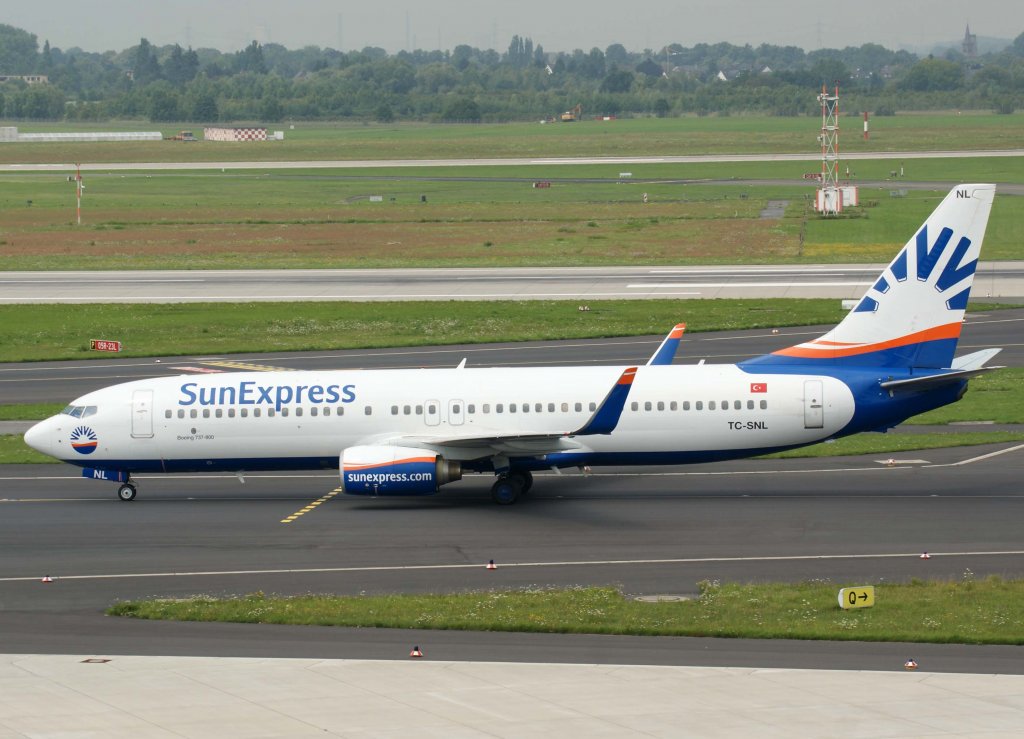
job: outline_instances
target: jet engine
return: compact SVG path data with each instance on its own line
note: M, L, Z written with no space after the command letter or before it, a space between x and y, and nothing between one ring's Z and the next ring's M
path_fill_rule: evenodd
M340 474L344 493L356 495L428 495L436 493L440 486L461 479L462 475L461 464L456 461L445 460L442 456L428 450L407 447L366 445L346 448L340 456Z

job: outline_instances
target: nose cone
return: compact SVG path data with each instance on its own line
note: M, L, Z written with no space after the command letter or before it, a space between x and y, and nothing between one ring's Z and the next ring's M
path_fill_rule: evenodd
M27 445L40 452L54 457L53 423L52 419L47 419L32 426L24 435L24 440Z

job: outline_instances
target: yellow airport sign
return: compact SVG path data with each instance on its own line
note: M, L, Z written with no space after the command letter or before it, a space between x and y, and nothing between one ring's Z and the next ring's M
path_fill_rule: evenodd
M844 609L849 609L871 607L875 604L874 586L862 586L860 587L850 587L840 589L838 599L840 607Z

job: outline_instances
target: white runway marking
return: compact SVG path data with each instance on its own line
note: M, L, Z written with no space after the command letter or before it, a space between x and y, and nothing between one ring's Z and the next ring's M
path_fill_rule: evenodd
M747 557L724 557L612 560L581 560L538 562L500 562L501 569L517 567L528 568L610 566L633 565L666 565L744 562L805 561L920 558L920 552L901 552L897 553L799 555ZM268 569L102 574L54 576L54 581L69 580L99 580L145 578L191 577L329 573L422 571L484 569L485 563L472 564L390 565L343 567ZM974 551L929 552L931 558L975 556L1015 556L1024 555L1024 550ZM0 582L37 582L41 576L3 577Z

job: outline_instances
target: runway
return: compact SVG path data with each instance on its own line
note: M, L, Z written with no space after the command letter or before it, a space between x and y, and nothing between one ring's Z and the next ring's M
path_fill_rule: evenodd
M700 299L729 298L818 298L859 299L886 265L810 265L782 266L531 268L371 269L340 270L188 270L63 272L0 272L0 304L33 303L140 303L293 301L524 300L574 300L683 298ZM992 299L1024 299L1024 262L991 262L978 264L973 297Z
M131 162L94 164L82 163L82 172L151 170L171 171L180 170L215 170L347 169L500 166L588 165L681 164L810 161L821 162L821 153L775 153L771 154L718 154L671 156L507 158L347 160L283 161L148 162ZM1024 148L999 150L909 151L843 152L843 159L852 161L867 160L900 160L1024 156ZM19 164L0 164L0 172L70 172L75 170L76 164L51 164L23 163Z

